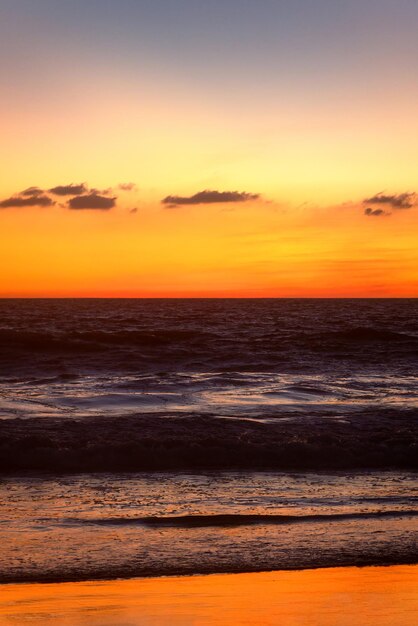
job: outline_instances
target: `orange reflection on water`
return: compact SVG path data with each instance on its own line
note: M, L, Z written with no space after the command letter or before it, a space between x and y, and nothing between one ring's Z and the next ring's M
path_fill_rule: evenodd
M418 622L418 566L398 566L394 567L346 568L265 573L162 578L80 583L4 585L0 588L0 625L37 624L71 626L230 626L234 624L258 626L354 626L371 625L388 626L415 626Z

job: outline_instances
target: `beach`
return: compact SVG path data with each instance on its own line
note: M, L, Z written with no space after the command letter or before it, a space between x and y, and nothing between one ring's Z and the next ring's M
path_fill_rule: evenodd
M250 625L255 626L295 626L299 625L314 626L413 626L418 622L418 566L394 566L390 567L338 568L267 573L174 577L52 584L13 584L0 586L0 622L2 626L34 624L49 626L198 626Z

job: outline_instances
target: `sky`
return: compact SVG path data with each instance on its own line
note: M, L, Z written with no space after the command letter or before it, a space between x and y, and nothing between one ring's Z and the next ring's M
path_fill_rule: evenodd
M0 297L418 297L418 47L418 2L411 0L210 0L0 0Z

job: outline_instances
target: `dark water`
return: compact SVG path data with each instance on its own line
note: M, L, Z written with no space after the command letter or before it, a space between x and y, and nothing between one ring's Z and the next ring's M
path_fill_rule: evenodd
M418 398L418 300L4 300L0 302L0 429L1 469L122 470L215 467L323 468L332 467L417 467L416 435Z
M417 562L418 380L418 300L0 300L0 581L55 580L219 571L242 571L356 564Z
M2 351L1 367L4 374L61 377L96 375L140 375L174 373L220 375L220 383L233 374L272 373L308 376L329 374L347 376L356 368L364 375L410 376L415 374L418 349L418 300L305 300L301 299L221 300L4 300L0 301L0 344ZM247 380L239 375L237 385Z

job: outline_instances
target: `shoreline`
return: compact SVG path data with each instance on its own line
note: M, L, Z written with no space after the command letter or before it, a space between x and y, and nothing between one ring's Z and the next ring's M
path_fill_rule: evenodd
M142 581L172 579L186 579L199 577L222 576L237 576L271 574L279 572L286 573L311 572L350 569L356 570L373 569L387 569L401 567L418 567L418 557L403 560L375 562L367 560L363 562L355 562L349 561L338 564L334 563L328 564L309 565L297 567L264 568L239 570L240 569L203 569L195 571L180 571L176 569L172 571L144 573L135 574L131 571L116 573L112 576L107 573L92 575L87 574L83 577L64 577L59 580L53 577L24 577L14 580L0 579L0 590L5 586L38 585L42 586L55 585L99 584L108 583L134 581Z
M241 624L271 626L278 623L291 626L304 623L313 626L347 626L351 624L389 626L395 624L413 626L418 621L418 565L394 565L388 566L321 568L317 569L231 574L219 574L149 578L135 578L126 580L53 583L27 583L0 585L0 626L40 623L50 626L57 624L76 626L139 626L144 624L155 626L187 626Z
M0 485L2 524L0 530L0 584L27 583L53 583L163 576L177 576L298 570L335 567L409 565L418 564L416 474L372 472L364 475L272 474L220 474L215 481L209 474L154 475L84 476L73 478L6 480Z

